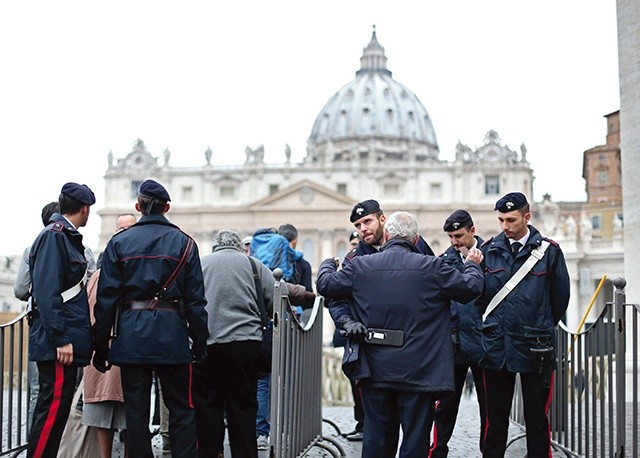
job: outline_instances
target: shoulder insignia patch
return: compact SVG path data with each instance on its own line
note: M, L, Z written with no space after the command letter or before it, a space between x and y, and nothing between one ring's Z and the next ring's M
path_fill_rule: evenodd
M356 257L356 249L354 248L346 254L344 258L345 261L349 261L355 257Z
M60 223L54 223L51 227L50 229L51 231L62 232L64 228L64 225Z
M490 238L482 243L481 246L482 247L483 247L488 244L492 242L493 241L493 237Z
M556 247L559 247L559 243L549 238L545 237L543 237L543 240L545 240L549 242L552 245Z

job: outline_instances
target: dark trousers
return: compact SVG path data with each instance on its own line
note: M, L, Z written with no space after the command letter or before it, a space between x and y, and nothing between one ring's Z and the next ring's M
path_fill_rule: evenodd
M484 369L484 384L486 399L486 410L487 414L486 427L482 456L486 458L502 458L505 454L508 434L509 418L515 384L516 373L504 371L496 371ZM547 416L551 404L553 380L549 389L543 389L540 375L531 373L527 374L520 373L526 431L527 450L529 458L551 458L551 447L550 424Z
M129 457L153 458L151 443L151 434L149 429L150 413L150 397L153 373L156 373L160 381L163 399L169 411L169 433L172 457L197 457L195 414L191 396L192 369L191 364L171 365L121 365L121 375L126 414L127 433L125 438Z
M441 399L436 403L435 410L433 441L429 453L429 458L444 458L448 456L448 443L453 433L459 408L460 401L468 370L471 369L476 389L479 407L480 417L480 433L479 450L482 450L485 427L485 415L486 417L483 383L482 369L475 365L465 365L454 365L455 391L447 397Z
M384 389L369 388L365 386L361 390L365 416L364 436L361 456L369 458L394 458L398 447L399 431L402 426L403 437L399 454L399 458L427 457L429 446L429 435L433 420L435 402L432 394Z
M56 458L63 432L68 418L75 389L78 365L63 365L56 361L37 362L39 377L39 392L33 417L33 421L30 433L27 454L28 458Z
M218 457L219 445L224 435L223 415L226 409L231 455L235 458L257 458L256 429L256 418L258 409L257 394L257 360L261 341L239 341L223 344L215 344L208 346L208 358L204 363L194 366L194 402L196 410L196 421L200 458Z
M354 418L356 421L355 431L362 431L364 426L364 410L362 402L362 397L360 389L354 381L350 381L352 391L352 395L354 400Z

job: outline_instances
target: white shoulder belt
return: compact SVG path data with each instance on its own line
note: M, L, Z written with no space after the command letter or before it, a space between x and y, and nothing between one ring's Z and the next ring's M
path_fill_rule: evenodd
M540 259L542 259L546 250L550 244L550 242L543 240L540 247L533 249L529 257L513 276L508 281L492 299L488 305L482 317L483 323L488 316L502 301L518 284Z
M82 290L86 282L87 276L87 271L86 269L84 275L80 282L70 288L66 290L61 293L62 298L62 302L65 303L72 299L79 294Z

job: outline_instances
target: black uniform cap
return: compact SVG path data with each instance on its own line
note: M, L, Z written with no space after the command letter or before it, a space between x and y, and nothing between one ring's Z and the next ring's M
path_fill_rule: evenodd
M361 218L367 215L381 211L379 204L376 200L370 199L359 203L354 206L351 213L350 220L352 223Z
M139 191L139 195L142 196L160 200L161 201L168 202L171 200L169 195L165 188L162 185L155 181L150 179L146 179L140 186Z
M72 182L69 182L62 186L61 193L62 194L70 198L83 204L89 205L93 205L96 201L94 194L88 186L84 184L80 184Z
M473 226L473 221L470 214L464 210L456 210L446 219L443 226L443 230L446 232L450 232L458 230L458 229Z
M358 231L354 231L350 234L349 239L350 243L353 240L358 238Z
M523 207L528 203L526 198L523 193L516 192L512 192L507 194L501 198L496 202L494 210L496 210L502 213L507 213L512 211L517 210Z

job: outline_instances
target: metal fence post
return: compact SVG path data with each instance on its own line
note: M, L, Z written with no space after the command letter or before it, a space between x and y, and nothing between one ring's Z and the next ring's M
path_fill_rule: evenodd
M616 340L615 344L616 360L616 442L615 458L624 458L625 454L626 428L626 352L625 325L625 305L626 299L624 289L626 285L626 280L622 278L616 278L613 282L616 289L614 296L616 328Z

